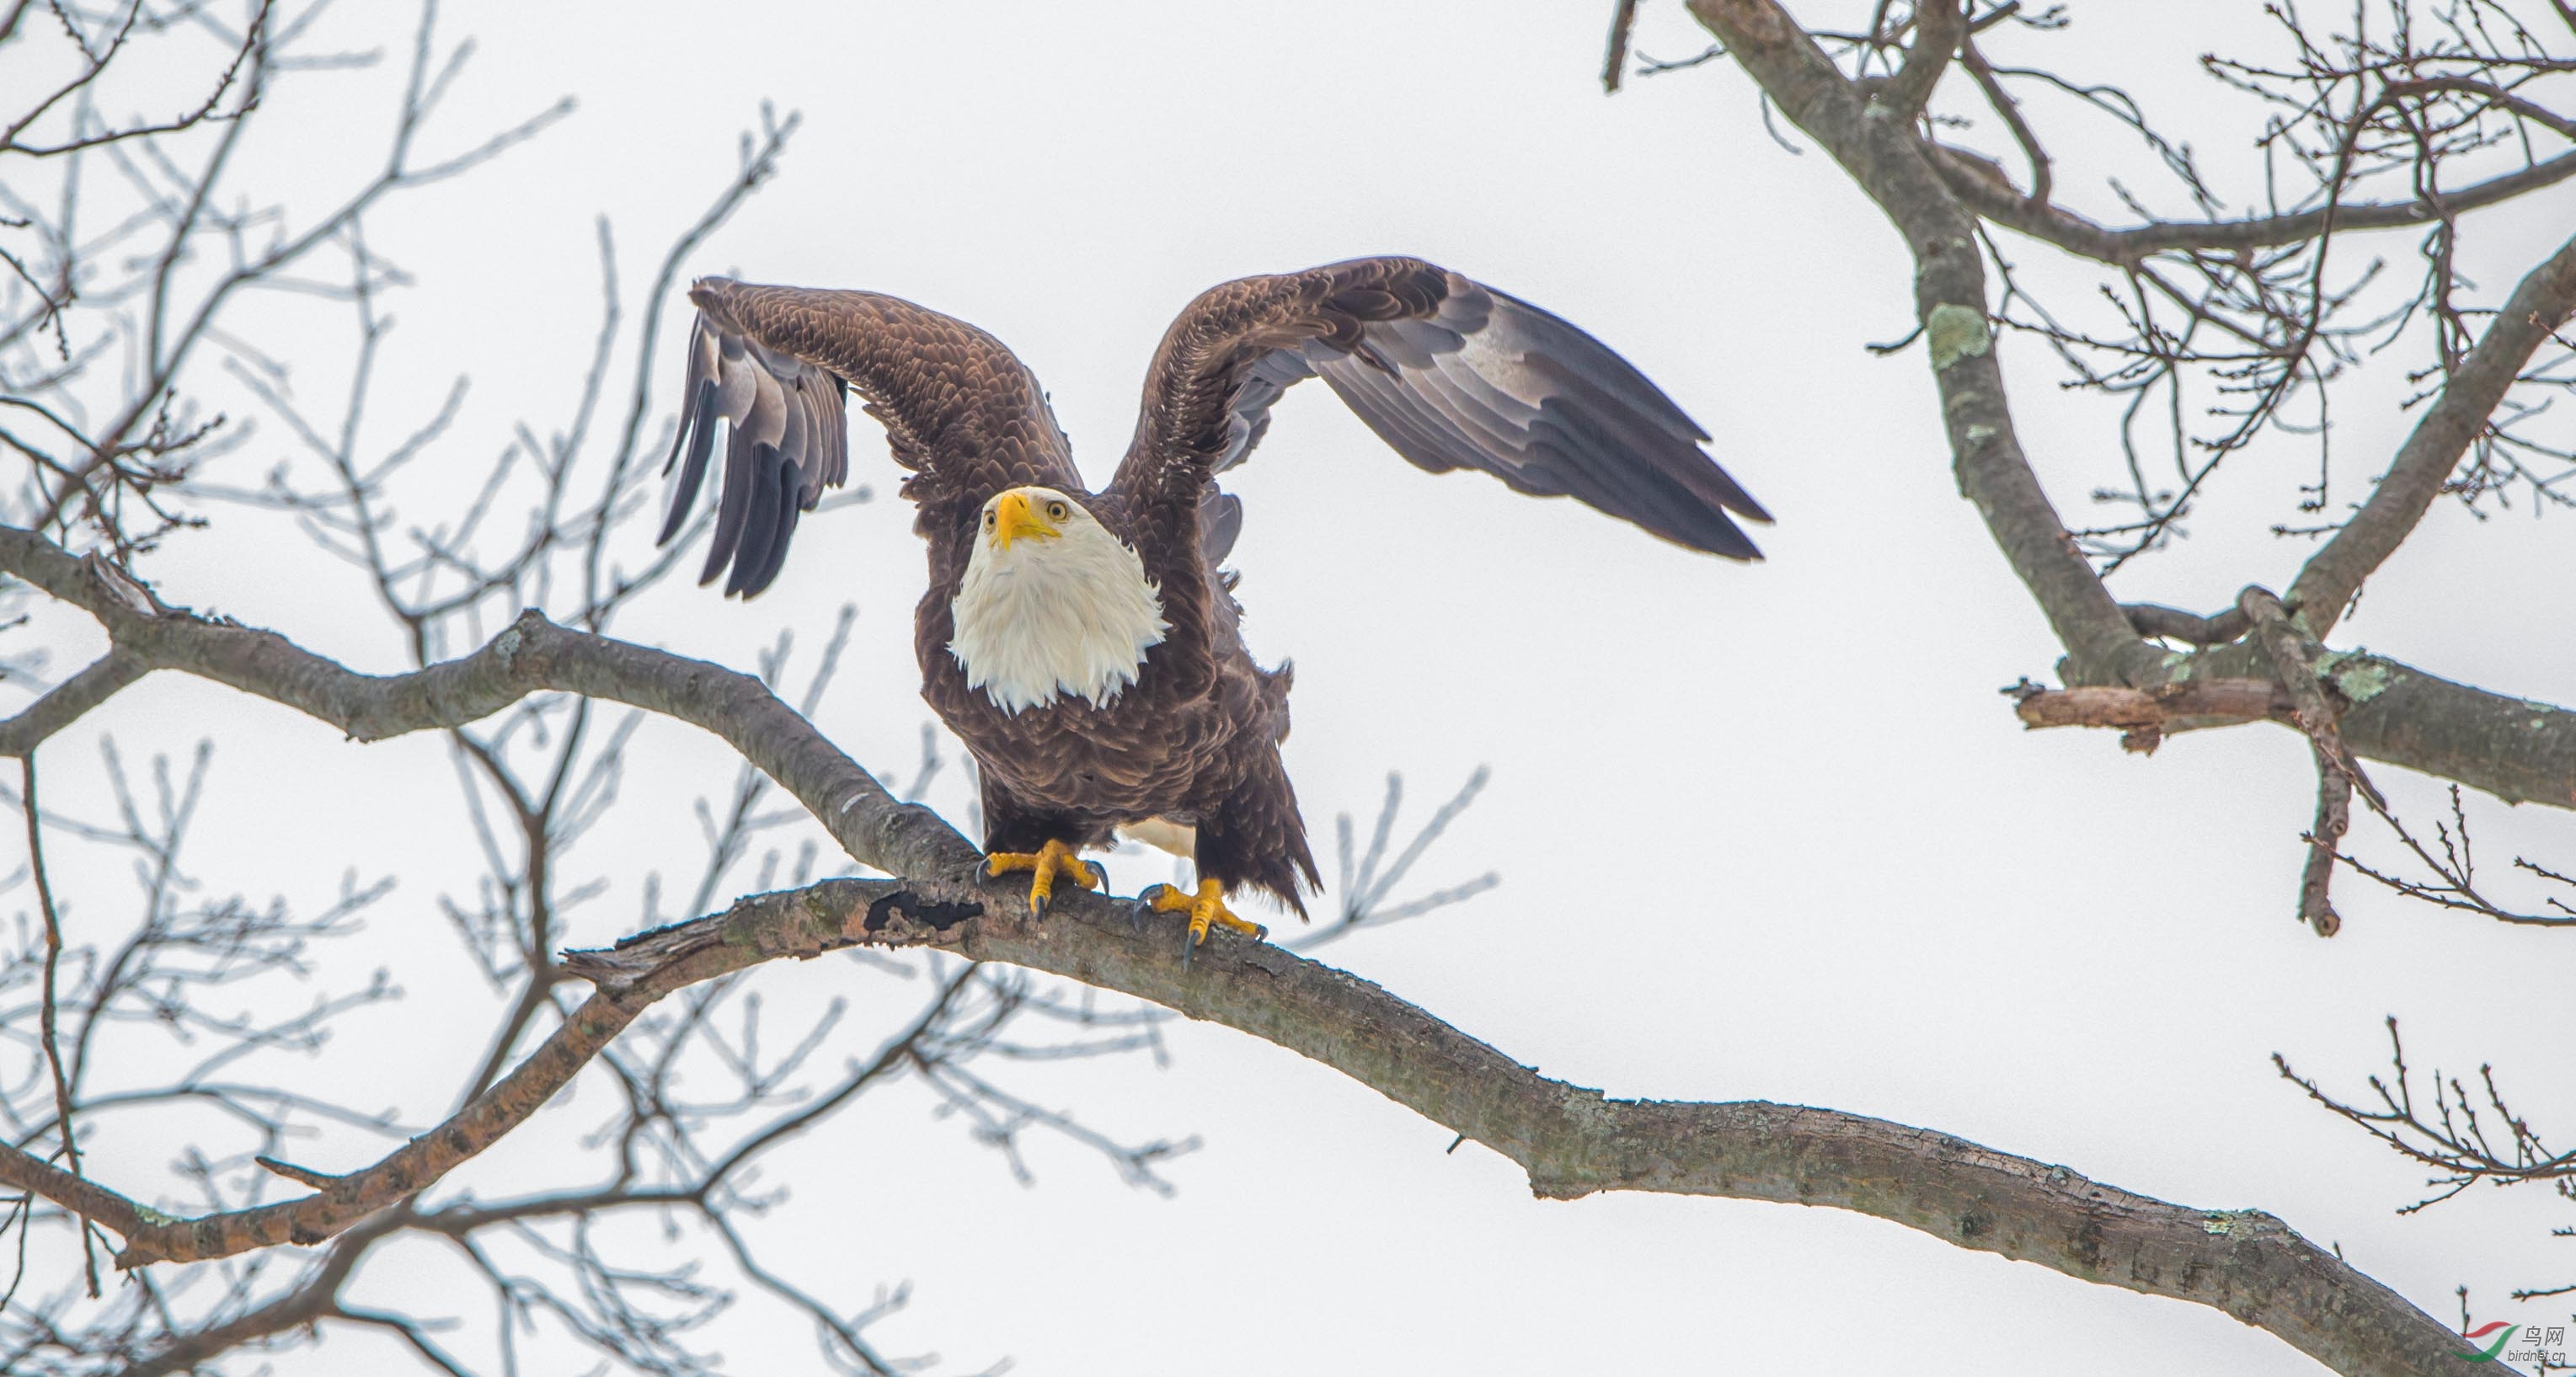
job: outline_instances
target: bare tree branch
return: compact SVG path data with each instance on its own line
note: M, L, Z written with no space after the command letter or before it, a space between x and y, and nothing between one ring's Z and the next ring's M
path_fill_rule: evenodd
M45 953L40 999L40 1037L51 1078L56 1110L55 1129L76 1193L86 1194L74 1121L73 1099L58 1036L59 992L58 979L63 943L62 929L43 855L36 765L32 754L22 757L22 805L25 816L30 874L36 887L45 935ZM94 1298L101 1294L88 1217L81 1215L80 1232L89 1294Z
M940 886L942 893L968 893L982 857L971 845L919 835L908 824L929 811L897 801L750 676L558 626L530 610L476 653L409 674L379 677L354 673L279 636L159 606L137 609L106 576L33 533L0 526L0 567L99 617L120 646L157 668L179 669L294 707L370 742L413 731L456 727L488 717L535 693L550 690L619 702L678 718L715 732L808 806L856 860Z
M2008 691L2027 725L2117 727L2127 749L2151 752L2167 733L2271 719L2306 729L2319 765L2319 797L2301 889L2301 913L2322 932L2338 923L2327 890L2338 859L2395 888L2507 921L2555 923L2478 897L2463 870L2410 833L2359 771L2364 755L2471 785L2507 801L2576 806L2576 716L2554 705L2473 689L2382 658L2320 644L2369 573L2410 534L2435 496L2452 489L2473 499L2521 455L2560 453L2512 431L2547 408L2511 399L2514 389L2565 388L2566 322L2576 311L2576 240L2530 271L2482 330L2471 330L2451 252L2459 217L2576 174L2576 153L2542 159L2530 139L2569 136L2576 123L2539 102L2537 80L2576 69L2527 32L2483 33L2492 5L2439 12L2447 37L2417 41L2396 7L2397 37L2336 36L2332 54L2310 41L2293 11L2271 12L2302 53L2283 71L2224 56L2203 59L2210 73L2287 110L2258 141L2316 177L2313 200L2263 216L2225 220L2189 149L2160 137L2125 92L1989 60L1974 35L2013 16L2008 5L1978 17L1943 0L1893 20L1881 4L1865 34L1807 30L1772 0L1691 0L1689 9L1763 94L1828 151L1896 227L1913 256L1916 320L1934 373L1957 481L2065 648L2062 692L2025 681ZM2320 451L2327 434L2322 379L2358 361L2369 331L2395 332L2420 309L2436 326L2439 390L2376 492L2299 574L2288 619L2262 629L2244 605L2213 616L2114 602L2085 554L2100 553L2109 569L2168 538L2218 461L2283 419L2286 398L2316 387ZM1996 322L2040 335L2067 361L2078 385L2128 396L2128 422L2161 386L2183 487L2153 492L2123 428L2138 521L2102 530L2074 530L2043 492L2017 439L1996 357ZM2058 178L2041 137L2012 93L2011 82L2040 84L2110 115L2146 143L2207 216L2110 231L2050 202ZM2124 282L2104 292L2133 338L2089 336L2038 310L1981 220L2120 268ZM2359 324L2341 319L2362 289L2326 280L2327 242L2339 232L2428 225L2426 283L2414 299ZM1954 48L2031 169L2032 191L2018 191L1997 164L1934 138L1959 122L1923 105ZM2437 880L2400 881L2340 852L2354 786ZM2214 370L2228 427L2205 441L2186 434L2179 369L2188 362ZM2442 161L2510 143L2487 119L2523 133L2523 168L2444 188ZM2396 170L2412 171L2417 194L2404 202L2359 200L2354 188ZM1871 74L1916 24L1922 26L1893 76ZM2556 479L2513 469L2551 502ZM2000 277L2002 305L1991 307L1987 257ZM2322 146L2293 143L2292 127L2321 133ZM2307 510L2327 507L2322 470ZM2149 643L2148 637L2188 642L2191 655ZM2083 361L2087 351L2111 356L2108 372Z
M1917 0L1914 19L1915 38L1896 73L1871 96L1881 118L1908 125L1920 116L1934 88L1955 57L1969 30L1964 0Z
M37 745L141 678L148 668L133 657L112 651L59 685L18 714L0 723L0 756L31 758Z
M2309 241L2330 230L2353 231L2418 227L2455 215L2503 203L2576 177L2576 152L2566 153L2525 169L2445 193L2440 202L2357 203L2234 221L2159 221L2126 228L2107 228L2074 212L2016 194L1987 175L1974 156L1939 144L1928 155L1950 189L1975 215L2065 250L2112 266L2131 267L2164 253L2249 251Z
M2218 1306L2278 1335L2341 1373L2448 1372L2449 1331L2261 1212L2201 1211L2157 1202L1937 1133L1831 1111L1760 1103L1708 1104L1620 1101L1545 1078L1367 982L1269 946L1229 941L1184 967L1169 923L1092 895L1051 910L1045 925L1020 924L995 906L978 922L954 925L848 881L746 900L729 913L630 939L613 952L571 955L572 966L610 990L674 964L761 959L765 944L927 940L953 944L965 956L1050 969L1081 968L1084 979L1257 1035L1323 1062L1524 1166L1537 1195L1570 1199L1602 1190L1645 1190L1845 1207L1919 1228L1959 1245L2039 1263L2081 1278Z
M2342 923L2331 904L2329 888L2341 841L2350 824L2350 796L2358 789L2376 811L2386 815L2387 805L2351 754L2337 726L2338 716L2301 649L2301 640L2279 600L2267 590L2251 586L2241 593L2237 605L2251 623L2254 637L2292 698L2294 721L2308 736L2320 779L2317 818L2308 836L2310 851L2300 887L2299 915L2321 936L2333 936Z
M2067 538L2066 525L2032 473L2015 431L1989 326L1984 272L1973 223L1933 168L1908 122L1869 116L1870 106L1795 20L1765 0L1691 0L1690 10L1797 125L1822 145L1895 223L1916 259L1915 308L1930 353L1961 490L1978 509L2016 573L2030 590L2084 682L2152 683L2161 654L2139 640L2117 603Z
M1615 0L1615 7L1608 38L1601 80L1605 93L1614 94L1619 90L1625 72L1637 7L1637 0Z
M1059 1133L1150 1188L1174 1141L1121 1141L967 1066L976 1054L1034 1059L1154 1046L1157 1010L1098 1012L1030 986L1045 971L1239 1028L1317 1059L1520 1163L1541 1196L1640 1189L1841 1206L2087 1279L2222 1308L2348 1373L2455 1371L2447 1329L2262 1213L2181 1209L1926 1130L1778 1104L1627 1103L1541 1077L1380 989L1275 948L1221 939L1186 961L1171 918L1084 894L1035 924L1015 892L983 883L976 849L912 799L937 775L934 745L901 801L781 702L785 642L756 678L610 638L612 614L671 569L671 554L623 571L607 538L639 506L658 311L685 257L768 175L795 120L763 113L733 182L664 259L644 311L634 385L596 491L572 486L625 325L614 241L599 227L604 306L596 344L561 428L524 424L461 519L403 531L385 481L447 430L465 384L381 458L356 439L386 321L376 297L402 275L368 245L365 188L285 247L346 253L348 281L300 283L351 305L358 363L342 416L308 415L277 364L215 326L215 297L175 293L172 265L242 229L217 184L277 50L301 23L258 2L202 113L215 161L182 175L138 261L140 380L108 409L54 407L40 385L88 365L65 326L72 276L40 255L6 260L29 305L0 326L14 368L50 330L57 360L12 376L0 446L28 461L27 529L0 528L0 569L96 617L110 651L0 725L0 752L24 756L153 670L178 670L291 706L364 739L444 732L476 831L479 889L439 899L493 989L489 1049L443 1120L340 1175L283 1143L288 1102L218 1074L246 1049L310 1045L333 1010L383 990L319 999L311 1012L230 1024L196 1071L165 1088L84 1093L92 1033L139 991L160 932L101 956L67 1050L53 1038L53 964L64 950L49 894L44 1015L54 1103L0 1097L0 1179L22 1189L16 1227L98 1224L123 1236L127 1283L77 1334L25 1311L18 1343L79 1356L79 1371L178 1372L329 1324L378 1330L435 1370L464 1370L418 1316L345 1303L340 1292L374 1246L404 1236L453 1250L492 1291L504 1354L539 1316L610 1361L649 1371L703 1371L681 1339L725 1298L682 1266L606 1247L596 1226L629 1209L697 1228L713 1259L818 1327L828 1362L872 1374L902 1371L862 1331L901 1296L847 1311L764 1265L745 1221L765 1206L747 1164L878 1085L910 1078L1019 1169L1022 1136ZM2366 754L2559 806L2576 806L2576 717L2319 644L2341 607L2473 453L2471 482L2514 443L2512 390L2558 385L2536 359L2566 318L2548 270L2524 280L2538 313L2484 325L2449 265L2460 215L2568 175L2570 154L2445 189L2434 164L2485 146L2477 118L2570 132L2517 81L2400 72L2339 119L2324 203L2227 221L2180 149L2135 121L2208 217L2110 231L2054 205L2058 168L2016 93L2049 76L1989 58L2018 5L1876 4L1866 33L1805 32L1769 0L1692 0L1728 55L1885 210L1915 256L1917 332L1932 359L1958 480L2069 653L2066 690L2016 687L2025 722L2120 727L2138 750L2171 732L2267 718L2306 729L2320 769L2305 909L2324 928L2335 844ZM2173 531L2215 454L2183 486L2110 536L2068 529L2020 449L1996 357L1998 325L2121 357L2152 385L2188 362L2241 370L2221 454L2362 346L2344 313L2359 291L2324 277L2326 235L2405 223L2429 227L2420 309L2435 325L2440 393L2375 496L2304 571L2289 610L2265 594L2212 617L2115 601L2095 560ZM120 524L128 500L162 523L191 519L152 494L216 495L186 472L219 433L175 403L183 362L201 342L232 352L233 373L301 444L298 475L225 496L285 513L359 570L407 647L410 673L362 675L271 633L167 605L120 562L151 535ZM605 886L565 874L564 855L617 795L627 739L649 712L697 724L744 758L742 782L707 818L701 914L753 868L765 893L597 952L560 953L569 912ZM934 977L925 1011L843 1074L811 1076L841 1005L766 1050L742 974L763 961L833 952ZM153 1104L208 1105L253 1127L256 1150L177 1166L192 1195L177 1219L43 1156L102 1114ZM589 1070L616 1102L587 1144L604 1176L507 1200L475 1199L449 1177ZM2114 249L2132 339L2040 321L1986 223ZM1490 874L1405 900L1393 890L1482 783L1482 773L1401 845L1395 781L1364 851L1346 821L1341 916L1317 941L1429 911L1492 884ZM122 828L42 815L29 763L21 796L31 834L136 848L154 923L188 882L176 860L203 760L181 785L158 770L160 824L118 784ZM534 125L425 167L406 155L463 56L437 53L425 10L385 177L409 186L485 157ZM2027 194L1982 155L1945 146L1953 95L1984 102L2031 168ZM764 801L767 777L803 806L850 860L893 877L815 880L818 836L755 855L765 829L805 824ZM197 937L264 970L291 960L293 924L216 908L235 934ZM2398 831L2459 906L2476 904L2461 821L2457 862ZM171 130L69 128L111 162ZM173 1276L221 1277L222 1297L182 1314L162 1289ZM393 1115L296 1103L295 1111L400 1139ZM2414 160L2407 199L2353 200L2368 178ZM1616 89L1636 8L1620 0L1603 79ZM1001 1035L1013 1018L1070 1025L1057 1044ZM317 1263L278 1286L287 1257L279 1242L323 1244ZM214 1030L207 1011L175 999L154 1012ZM762 1121L724 1140L702 1125L758 1111ZM491 534L532 487L526 531ZM659 874L642 899L647 926L662 922ZM2126 97L2056 85L2099 110ZM1955 59L1975 92L1938 87ZM143 9L110 10L116 43ZM334 916L366 901L353 877ZM273 1202L279 1178L313 1191Z
M267 633L132 608L66 553L23 531L0 536L0 565L87 607L139 653L324 717L367 739L488 716L540 686L625 701L714 729L816 814L855 859L895 870L894 881L839 880L743 900L725 913L630 938L613 952L568 954L563 968L598 988L564 1030L454 1125L311 1198L189 1227L167 1226L112 1195L97 1203L135 1262L193 1246L201 1256L349 1224L396 1191L415 1192L495 1136L657 997L770 960L857 945L935 945L970 958L1059 973L1237 1028L1319 1060L1522 1164L1539 1195L1566 1199L1605 1189L1641 1189L1833 1205L1897 1221L1965 1246L2041 1263L2082 1278L2223 1307L2348 1374L2442 1372L2452 1339L2441 1325L2264 1214L2174 1207L1932 1132L1825 1110L1772 1105L1620 1102L1545 1078L1372 985L1272 946L1221 938L1185 964L1180 917L1083 893L1057 903L1043 926L1030 919L1018 888L979 883L976 850L927 810L900 804L753 680L711 666L558 627L529 614L473 656L388 680L355 675ZM15 1183L49 1196L79 1184L31 1159L0 1157Z
M2576 316L2576 238L2572 238L2525 275L2400 449L2369 500L2300 571L2288 594L2312 637L2326 636L2369 576L2410 535L2453 474L2472 442L2486 432L2492 415L2539 348Z
M2315 1101L2404 1156L2440 1174L2426 1183L2431 1194L2402 1211L2412 1213L2449 1199L2483 1181L2500 1186L2576 1181L2576 1151L2552 1151L2532 1123L2509 1106L2490 1066L2479 1067L2480 1094L2472 1094L2458 1077L2444 1077L2438 1070L2430 1077L2431 1109L2423 1108L2395 1016L2387 1020L2393 1072L2386 1082L2374 1075L2367 1080L2378 1106L2366 1107L2335 1098L2311 1079L2299 1076L2277 1051L2272 1059L2282 1077L2301 1087Z

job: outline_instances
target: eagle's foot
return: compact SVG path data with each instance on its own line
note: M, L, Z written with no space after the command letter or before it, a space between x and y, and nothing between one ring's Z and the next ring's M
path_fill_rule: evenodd
M1238 917L1224 904L1224 886L1214 879L1200 882L1195 896L1169 885L1156 885L1140 896L1153 910L1165 912L1187 912L1190 916L1188 946L1193 948L1203 942L1211 927L1221 928L1247 936L1256 941L1266 938L1266 928Z
M1033 918L1043 918L1051 900L1054 885L1059 877L1084 890L1098 889L1105 877L1099 869L1080 860L1073 849L1060 840L1050 839L1035 853L991 852L986 859L987 873L995 876L1018 871L1034 871L1028 901Z

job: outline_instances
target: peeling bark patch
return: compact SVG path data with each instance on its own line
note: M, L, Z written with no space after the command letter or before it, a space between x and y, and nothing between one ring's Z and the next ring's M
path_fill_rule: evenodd
M1936 372L1945 371L1962 359L1988 353L1992 343L1983 313L1953 303L1944 303L1934 307L1925 323L1931 362Z
M983 913L982 904L970 902L953 903L928 901L910 891L898 891L879 898L869 905L863 923L864 930L871 934L880 933L895 916L926 924L935 930L943 932Z

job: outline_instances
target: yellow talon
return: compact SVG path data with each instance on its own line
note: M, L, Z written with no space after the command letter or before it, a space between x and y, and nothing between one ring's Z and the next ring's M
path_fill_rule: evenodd
M1034 917L1043 918L1052 895L1053 885L1059 876L1085 890L1098 889L1104 878L1096 868L1080 860L1072 849L1060 840L1050 839L1035 853L992 852L986 858L987 873L996 876L1022 870L1034 872L1027 902Z
M1156 886L1148 897L1148 904L1157 911L1190 913L1189 944L1194 947L1203 941L1211 927L1219 927L1260 940L1266 938L1266 928L1238 917L1224 904L1224 888L1219 881L1205 880L1200 883L1195 896L1168 885Z

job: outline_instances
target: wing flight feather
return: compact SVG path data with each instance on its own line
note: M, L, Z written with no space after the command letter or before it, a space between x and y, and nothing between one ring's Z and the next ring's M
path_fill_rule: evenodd
M1159 487L1191 492L1248 457L1267 432L1272 404L1297 382L1317 376L1398 454L1425 470L1478 469L1527 494L1570 496L1677 543L1732 559L1760 558L1735 518L1767 524L1770 515L1705 453L1708 434L1639 371L1600 341L1541 308L1419 259L1360 259L1284 276L1240 279L1204 293L1170 328L1153 364L1138 432L1114 487L1133 493Z
M729 431L703 584L726 574L727 595L755 596L775 581L800 518L849 475L845 388L855 387L886 430L896 460L913 471L903 489L919 506L924 533L947 530L1001 488L1034 482L1079 489L1062 435L1032 375L1001 343L971 325L891 297L871 293L763 286L708 277L690 288L699 312L688 349L680 427L663 472L675 475L659 543L668 543L685 527L713 458L717 420Z

